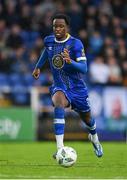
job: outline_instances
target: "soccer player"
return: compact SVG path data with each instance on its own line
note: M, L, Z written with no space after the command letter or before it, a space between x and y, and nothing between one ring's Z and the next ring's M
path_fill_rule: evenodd
M49 62L51 71L53 76L53 80L54 80L53 84L50 88L50 92L52 97L52 101L54 106L54 133L55 133L57 149L64 147L64 137L65 117L64 119L65 113L65 108L69 106L79 114L81 118L85 123L88 129L89 133L89 138L93 145L95 154L100 158L103 154L103 150L98 138L95 120L91 116L91 114L89 102L87 88L85 83L81 75L87 73L87 66L86 57L84 52L84 48L82 42L78 39L75 38L69 34L69 21L70 23L69 17L63 14L58 14L53 17L52 23L53 27L53 35L48 35L50 36L45 37L44 42L45 47L39 59L33 72L34 79L38 79L40 74L40 70L46 61L47 59ZM55 159L55 153L54 156Z

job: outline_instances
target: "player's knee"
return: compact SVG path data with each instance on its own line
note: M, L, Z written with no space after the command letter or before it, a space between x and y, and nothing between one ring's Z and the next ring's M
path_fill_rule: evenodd
M55 107L60 107L65 108L66 107L68 103L63 93L62 92L58 92L53 96L52 100Z
M62 107L62 108L66 107L66 101L63 99L59 97L59 98L54 99L53 103L55 107Z

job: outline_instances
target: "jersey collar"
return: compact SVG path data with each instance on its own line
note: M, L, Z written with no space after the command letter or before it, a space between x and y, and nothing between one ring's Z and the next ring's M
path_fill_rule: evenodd
M59 43L63 43L67 41L70 37L70 34L67 34L67 38L61 41L56 40L56 39L55 37L55 42Z

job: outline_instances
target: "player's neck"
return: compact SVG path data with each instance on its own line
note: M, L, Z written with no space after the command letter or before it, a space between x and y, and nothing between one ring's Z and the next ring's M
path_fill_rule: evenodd
M56 39L55 37L55 41L60 43L64 43L65 42L70 38L70 34L67 33L65 37L61 39Z

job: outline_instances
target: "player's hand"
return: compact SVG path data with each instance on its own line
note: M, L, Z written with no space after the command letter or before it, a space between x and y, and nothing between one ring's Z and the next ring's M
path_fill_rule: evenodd
M35 68L32 74L35 79L38 79L40 75L40 69L38 67L36 70Z
M64 50L62 54L63 58L66 62L66 63L70 64L71 63L71 59L69 54L69 50L65 48L64 49Z

